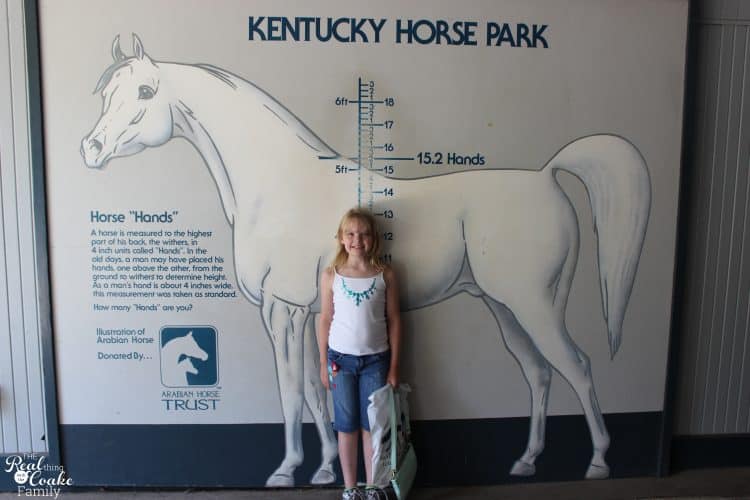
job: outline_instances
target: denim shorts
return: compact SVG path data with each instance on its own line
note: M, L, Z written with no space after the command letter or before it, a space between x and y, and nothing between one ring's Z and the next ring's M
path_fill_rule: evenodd
M328 362L329 380L334 406L334 418L333 429L340 432L355 432L361 428L370 431L367 409L369 402L368 398L376 390L384 386L387 382L387 376L390 365L390 350L379 353L359 356L340 353L329 348L327 354ZM336 364L338 368L337 372L332 372L332 363Z

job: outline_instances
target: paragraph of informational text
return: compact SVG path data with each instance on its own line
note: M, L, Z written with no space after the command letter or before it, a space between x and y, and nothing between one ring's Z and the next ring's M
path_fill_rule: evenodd
M181 312L193 310L193 301L230 299L237 297L236 289L228 278L224 255L208 250L214 231L197 228L179 228L172 225L179 211L168 211L153 214L135 210L128 213L106 214L93 210L91 214L90 244L91 264L91 289L94 311L168 311ZM149 227L133 229L125 226L126 221L140 222L139 227L154 222L153 229Z

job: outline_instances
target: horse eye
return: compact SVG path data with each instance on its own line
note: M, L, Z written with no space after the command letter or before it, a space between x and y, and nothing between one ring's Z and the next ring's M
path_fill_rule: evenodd
M153 89L146 85L141 85L139 88L139 99L143 99L145 100L153 98L155 93Z

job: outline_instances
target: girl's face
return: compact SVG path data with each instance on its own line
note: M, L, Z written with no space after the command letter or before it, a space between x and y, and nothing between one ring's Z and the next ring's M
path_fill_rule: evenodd
M340 241L349 256L368 258L372 250L373 242L373 235L368 224L361 220L356 218L352 218L345 223L342 230Z

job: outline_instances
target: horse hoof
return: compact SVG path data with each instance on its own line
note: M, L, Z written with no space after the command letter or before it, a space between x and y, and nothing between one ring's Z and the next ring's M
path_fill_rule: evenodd
M266 483L266 487L294 487L294 480L293 475L276 472L268 478Z
M312 477L310 482L314 485L320 485L331 484L336 481L336 475L333 471L330 466L326 467L320 467L315 473Z
M535 474L535 464L529 464L518 459L514 464L510 472L510 475L517 476L531 476Z
M609 477L610 471L609 467L606 465L598 465L591 463L586 473L585 478L588 479L605 479Z

